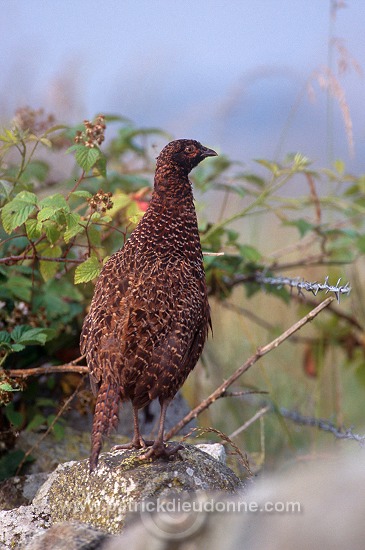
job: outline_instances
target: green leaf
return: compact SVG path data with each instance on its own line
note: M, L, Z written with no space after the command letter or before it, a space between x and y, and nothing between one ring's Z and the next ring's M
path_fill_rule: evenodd
M11 343L11 339L10 334L6 331L0 331L0 346L3 344L9 344Z
M2 382L4 383L0 383L0 391L5 392L10 392L19 391L18 389L14 388L7 382Z
M265 159L255 159L255 162L263 166L273 173L275 175L278 173L279 169L279 167L277 163L269 161Z
M70 196L71 197L78 197L87 199L92 197L92 195L89 191L83 190L77 190L73 192L72 192Z
M85 227L79 223L83 220L80 215L76 213L70 212L66 216L67 229L64 234L64 239L66 243L67 243L76 235L85 231Z
M47 334L46 329L40 328L32 328L26 325L17 325L13 330L11 334L11 338L18 344L29 345L37 345L39 344L44 345L47 340Z
M74 280L75 284L85 283L91 281L97 277L101 271L101 267L96 257L92 256L85 261L76 268L75 273L75 278Z
M252 246L248 245L239 245L239 249L241 254L246 262L251 262L255 263L259 261L261 259L261 255L257 249Z
M100 151L100 156L97 160L94 166L93 171L93 175L96 176L101 176L105 178L107 174L106 169L106 163L107 163L105 155L103 155Z
M96 147L92 148L81 145L79 145L76 149L75 157L78 164L85 172L89 172L91 168L95 165L98 159L100 158L101 154L100 150Z
M57 194L49 196L43 199L39 204L39 208L42 209L46 207L52 207L55 211L61 209L65 209L67 212L69 209L69 207L64 196L62 194L58 193Z
M59 266L59 262L53 262L49 260L40 260L40 272L44 280L47 281L55 276ZM37 246L37 250L42 256L47 257L54 258L58 258L62 256L62 250L60 246L56 245L49 245L46 243L42 243Z
M27 220L26 220L25 224L27 235L30 240L35 240L39 238L41 234L42 230L42 223L35 219L29 219Z
M39 413L37 413L32 419L29 423L26 428L26 431L29 431L38 429L38 428L46 423L46 417Z
M11 347L13 352L19 352L24 350L25 349L25 345L21 344L13 344Z
M288 222L284 222L284 225L291 225L296 227L299 231L301 237L303 237L305 234L314 229L314 225L304 219L299 219Z
M31 292L32 282L31 278L20 275L12 275L3 286L9 290L14 298L22 300L26 302L30 302L31 298Z
M99 226L98 226L94 224L90 224L88 228L88 238L91 246L93 247L97 247L101 246L101 232Z
M20 428L22 425L24 421L24 415L14 409L14 405L15 404L11 403L5 407L5 413L7 418L12 425L16 428ZM7 390L10 391L14 391L13 389L11 390Z
M6 198L7 199L11 190L11 185L10 187L9 183L4 180L0 180L0 196L2 196Z
M58 240L60 236L61 232L57 224L51 220L47 220L44 224L43 226L48 240L52 245L56 243Z
M25 191L21 191L16 197L2 208L2 219L4 230L9 234L16 228L23 224L33 212L37 203L37 198L35 194Z
M53 434L56 441L60 441L64 439L65 435L65 427L58 422L56 422L53 427Z
M55 194L42 200L39 204L40 210L37 217L39 221L43 221L48 219L52 217L56 213L61 210L68 213L70 209L68 205L64 196L60 194Z
M15 475L17 471L18 467L24 458L25 456L25 452L19 449L17 450L8 452L0 458L0 482ZM25 463L33 460L31 457L26 457Z

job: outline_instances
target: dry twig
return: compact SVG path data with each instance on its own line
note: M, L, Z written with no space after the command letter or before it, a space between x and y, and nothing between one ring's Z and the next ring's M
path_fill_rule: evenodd
M258 348L255 354L253 355L242 365L209 396L191 411L170 430L166 435L166 439L169 439L181 430L183 427L200 414L225 393L228 388L244 373L255 364L258 360L269 352L275 349L294 333L300 329L306 324L314 319L319 313L333 302L334 298L330 297L321 303L314 309L278 337L265 346Z

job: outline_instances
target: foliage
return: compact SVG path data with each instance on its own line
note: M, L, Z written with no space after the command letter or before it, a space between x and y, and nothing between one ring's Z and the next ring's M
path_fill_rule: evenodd
M39 385L32 385L33 396L26 389L21 395L14 371L36 364L41 356L43 362L59 363L59 354L71 342L76 351L79 331L92 291L92 282L97 276L105 259L122 245L147 207L150 194L154 164L149 152L148 138L168 138L158 129L135 128L126 118L99 116L74 129L51 124L51 118L38 120L44 113L23 109L10 127L0 132L0 200L1 214L0 237L0 366L0 397L6 406L6 419L18 429L34 429L51 424L59 406L49 387L45 395L36 395ZM224 155L200 165L191 176L200 196L213 193L221 207L216 221L200 219L201 239L205 257L205 264L209 293L223 306L228 306L235 287L243 286L249 298L265 289L286 304L292 300L286 290L258 282L257 274L273 275L292 268L302 277L307 267L322 266L322 279L333 268L335 277L345 264L354 265L365 249L364 215L365 211L365 176L357 177L347 173L342 162L338 161L330 168L315 171L308 159L296 153L281 164L264 159L256 160L257 171L248 171ZM365 368L363 339L359 336L363 320L334 314L332 321L319 327L310 345L312 350L317 349L321 338L341 347L348 358L355 361L359 380L363 385ZM275 250L275 240L268 238L270 249L243 238L242 228L249 222L261 226L264 233L276 225L281 232L286 231L288 245L280 250ZM103 144L106 125L117 125L113 138ZM304 194L297 196L298 181L306 186ZM73 167L64 169L65 159L74 161ZM62 420L54 430L62 437ZM28 415L20 404L28 399ZM298 249L301 255L289 260Z

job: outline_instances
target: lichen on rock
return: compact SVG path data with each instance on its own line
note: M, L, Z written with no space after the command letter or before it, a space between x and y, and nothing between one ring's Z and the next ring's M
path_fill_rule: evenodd
M173 492L220 491L234 493L243 486L240 481L230 469L193 445L186 445L176 453L174 460L168 461L161 459L150 461L142 461L139 457L142 451L126 450L119 450L101 455L97 469L90 476L88 460L63 464L51 475L48 481L47 495L52 523L72 520L88 524L109 533L117 533L122 530L127 512L134 509L142 500L166 496Z

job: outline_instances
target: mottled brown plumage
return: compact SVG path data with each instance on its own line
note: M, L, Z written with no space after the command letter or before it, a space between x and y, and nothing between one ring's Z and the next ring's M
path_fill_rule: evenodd
M97 397L93 423L90 472L96 467L102 444L102 436L117 426L119 400L131 400L134 414L134 437L129 447L147 447L139 432L138 411L156 398L160 400L161 410L159 432L156 440L143 457L168 455L170 451L163 441L165 417L167 406L199 359L208 333L210 317L202 255L191 184L188 178L189 172L205 158L217 154L194 140L176 140L166 145L157 159L153 196L148 209L125 245L106 262L97 281L89 313L84 321L80 345L82 353L86 354L92 388Z

